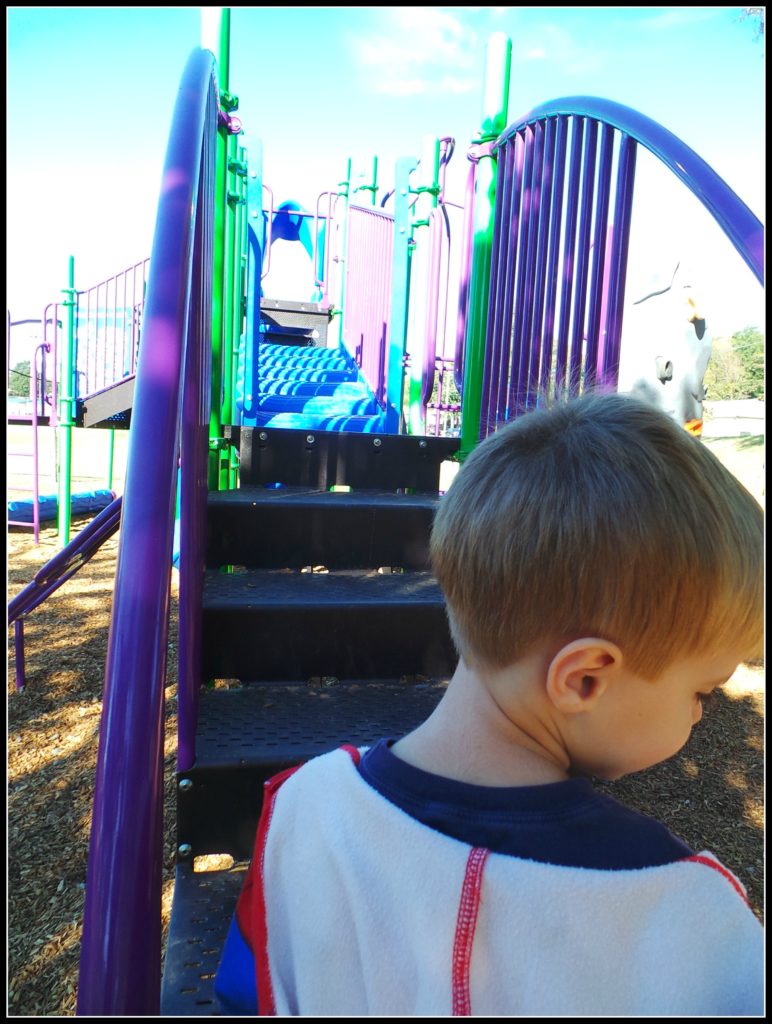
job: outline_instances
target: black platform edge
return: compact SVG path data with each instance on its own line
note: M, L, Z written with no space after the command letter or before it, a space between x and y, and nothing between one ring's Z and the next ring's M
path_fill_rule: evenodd
M187 1017L221 1015L221 1009L214 994L214 980L231 920L247 869L248 863L236 863L230 869L210 872L194 872L190 864L177 865L161 992L161 1015L183 1019Z
M123 428L128 429L130 425L136 378L132 375L81 399L76 402L76 425L84 427Z
M241 482L246 485L278 483L326 489L334 485L391 490L408 489L438 493L441 464L453 458L460 446L460 439L456 438L332 431L314 431L258 427L224 426L224 435L239 449Z

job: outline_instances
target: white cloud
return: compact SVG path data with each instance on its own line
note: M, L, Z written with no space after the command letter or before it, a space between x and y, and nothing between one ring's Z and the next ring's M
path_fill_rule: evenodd
M399 7L377 10L377 19L371 34L348 37L354 58L375 91L395 96L407 96L444 91L467 92L477 87L477 82L463 76L463 72L474 67L473 50L476 36L467 29L457 17L437 8L418 7L410 8ZM447 75L449 67L462 74Z
M681 7L666 10L661 13L651 17L644 17L637 24L642 28L656 31L663 30L668 30L678 26L694 24L710 20L725 13L726 8L718 7L703 8L693 7Z

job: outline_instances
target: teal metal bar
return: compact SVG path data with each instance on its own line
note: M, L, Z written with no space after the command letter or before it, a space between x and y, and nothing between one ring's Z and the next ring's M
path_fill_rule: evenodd
M74 286L74 256L69 256L68 287L62 290L67 296L63 304L67 310L67 343L62 347L60 369L59 414L58 433L59 441L58 464L58 502L57 525L59 542L63 547L69 542L71 522L72 430L74 422L75 383L74 379L75 359L75 310L77 302L77 293Z
M343 337L343 315L345 296L345 284L348 229L348 209L349 211L352 162L348 157L345 181L338 182L338 195L343 201L343 216L339 257L337 264L337 276L332 307L333 315L328 328L328 347L339 347ZM325 246L332 245L332 233L328 221L325 238Z
M479 442L482 389L486 342L491 257L495 211L496 175L496 161L490 146L506 128L511 60L511 41L501 33L495 33L488 39L482 127L477 140L481 147L478 157L475 198L473 250L463 389L460 458L465 458Z
M397 161L395 171L394 216L394 233L391 318L390 322L386 417L386 430L391 433L399 433L402 427L404 396L404 363L406 348L410 269L410 175L417 165L417 159L407 156Z

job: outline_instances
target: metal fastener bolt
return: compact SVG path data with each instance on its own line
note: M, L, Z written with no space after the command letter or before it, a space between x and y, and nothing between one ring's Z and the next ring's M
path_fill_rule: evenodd
M427 444L426 440L421 440L419 443L419 447L423 449L427 448Z
M315 436L312 434L308 434L306 440L308 444L313 444L315 441Z
M381 439L377 438L375 438L373 442L374 447L379 447L383 444L382 443Z
M178 856L181 858L188 858L192 853L192 846L189 844L183 844L178 847Z
M180 791L186 792L190 791L193 787L193 782L190 778L186 778L179 781L179 787Z
M263 441L267 440L268 436L267 432L263 431L262 430L259 434L259 438L262 442Z

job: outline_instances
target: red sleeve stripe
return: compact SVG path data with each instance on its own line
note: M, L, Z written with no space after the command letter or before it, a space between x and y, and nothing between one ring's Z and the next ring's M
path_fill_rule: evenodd
M276 1012L270 972L267 945L267 929L264 875L264 859L267 836L279 787L301 766L297 765L274 776L265 783L265 791L262 811L257 831L253 863L257 864L258 869L254 881L254 948L258 1007L259 1015L274 1016Z
M461 895L457 920L454 944L452 970L452 1016L471 1016L470 979L471 955L481 898L482 879L485 862L489 852L486 848L473 848L469 855Z
M749 905L747 897L742 887L735 877L725 868L719 863L710 858L700 855L694 855L684 859L687 861L698 863L708 866L719 872L722 876L726 878L738 893L746 904Z

